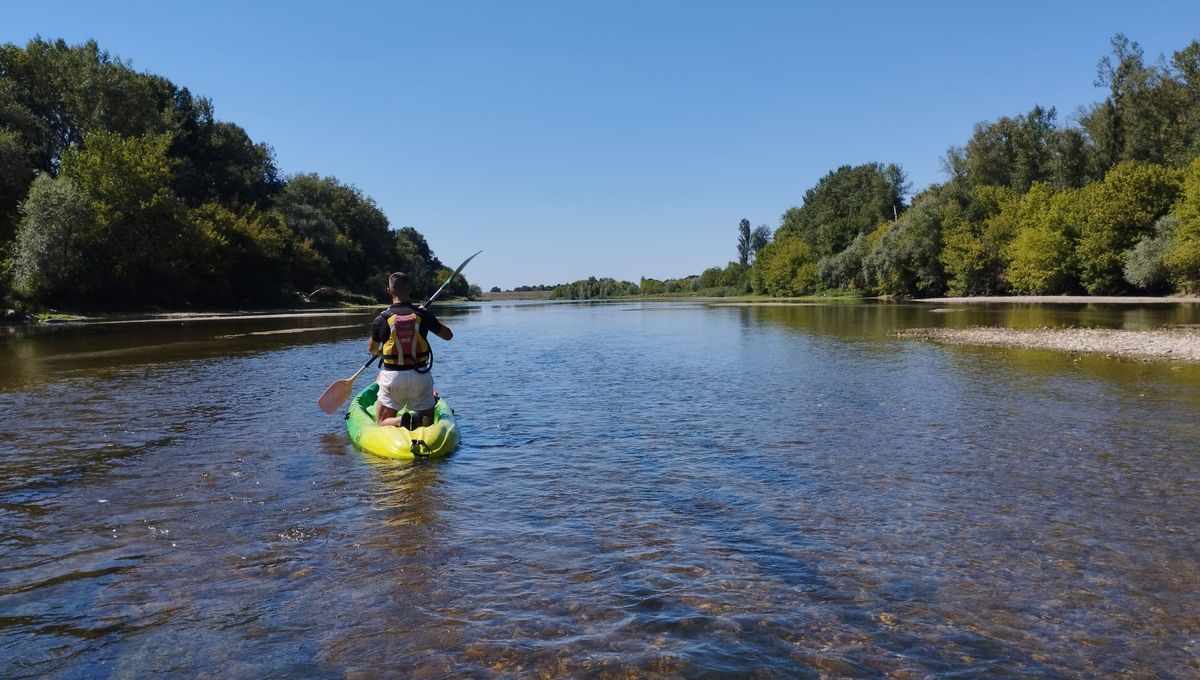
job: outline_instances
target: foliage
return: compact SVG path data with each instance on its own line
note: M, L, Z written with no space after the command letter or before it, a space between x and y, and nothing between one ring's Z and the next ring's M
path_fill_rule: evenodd
M394 251L392 235L389 231L387 218L371 199L367 198L356 188L332 178L310 173L289 177L277 197L277 204L299 237L311 239L315 249L329 261L333 278L357 292L378 291L394 267L389 267ZM426 260L422 265L433 268L434 264Z
M34 181L22 209L23 217L14 246L13 277L15 290L27 299L38 301L64 298L89 285L91 274L88 264L88 247L94 220L91 202L68 178L55 179L43 174Z
M174 195L171 187L173 162L166 154L171 138L165 134L128 137L101 130L87 134L85 145L66 149L61 160L61 176L73 180L76 186L91 199L95 220L95 240L88 244L92 267L98 274L89 286L79 291L95 302L118 306L137 298L155 305L191 301L196 285L193 269L212 253L201 248L204 244L187 218L185 205Z
M1016 227L1011 218L1005 216L1006 207L1011 215L1016 199L1015 192L1005 187L981 185L971 188L966 207L956 203L948 203L944 209L943 248L938 257L945 271L947 292L952 295L989 295L1002 292L1007 289L1002 252L1016 233Z
M816 253L811 245L799 238L785 234L781 238L777 233L777 237L760 252L749 272L750 282L755 292L780 297L812 294L819 289L819 280Z
M738 254L738 263L744 267L748 265L750 260L751 254L752 232L749 220L743 218L739 223Z
M580 280L567 284L562 284L554 288L550 299L584 300L605 299L633 296L639 293L639 285L626 281L620 281L610 278L603 278L589 277L588 279Z
M842 251L857 235L870 232L882 221L892 219L904 209L904 197L909 187L903 172L898 166L871 163L854 167L843 166L821 178L817 185L806 192L802 206L787 210L782 217L780 226L776 233L776 240L782 235L800 238L810 244L819 256L831 255Z
M904 296L941 294L943 287L943 271L937 256L941 249L942 213L947 204L947 198L938 191L928 191L915 199L912 208L894 222L882 228L863 264L866 280L877 292L888 295Z
M153 306L275 304L296 300L295 293L328 286L381 296L388 272L412 268L420 287L432 290L434 280L444 268L416 229L390 231L388 220L368 196L333 178L304 173L282 181L269 145L254 142L238 124L214 119L212 103L159 76L138 72L91 41L78 46L36 38L23 46L0 44L0 277L11 263L12 282L28 302L49 306ZM473 291L469 283L457 276L448 293L467 296Z
M1162 166L1125 160L1111 169L1101 183L1086 186L1087 200L1083 208L1084 216L1079 222L1081 229L1076 254L1079 263L1081 283L1088 292L1094 294L1107 294L1125 292L1124 270L1125 254L1143 237L1152 234L1155 221L1167 213L1180 191L1180 173Z
M757 226L752 232L750 238L750 254L749 261L753 262L762 249L769 243L772 237L772 231L766 224Z
M1081 191L1077 190L1055 194L1049 185L1038 183L1017 203L1011 204L1008 209L1015 212L1016 236L1004 251L1009 282L1015 292L1033 294L1051 294L1072 292L1077 285L1078 278L1074 253L1077 234L1073 225L1081 221L1080 209L1083 204Z
M846 249L836 255L822 257L818 263L818 276L822 287L831 290L866 290L868 286L863 263L870 250L870 242L867 234L859 234Z
M1179 290L1192 293L1200 293L1200 157L1191 162L1185 172L1182 185L1182 194L1174 213L1178 221L1170 246L1163 258L1173 284Z
M1157 221L1154 234L1145 237L1131 250L1126 253L1124 263L1124 273L1126 281L1145 292L1158 293L1168 290L1170 274L1165 261L1166 255L1172 250L1174 237L1180 223L1175 215L1167 215Z

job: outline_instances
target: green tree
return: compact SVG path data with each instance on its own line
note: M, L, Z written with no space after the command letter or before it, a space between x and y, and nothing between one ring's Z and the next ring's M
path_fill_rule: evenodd
M94 229L95 218L91 201L70 179L41 175L33 182L22 208L23 217L14 244L12 272L15 290L24 297L35 302L60 299L89 290L96 278L89 253L95 238Z
M91 297L95 303L127 305L141 303L178 305L187 302L195 291L194 270L208 253L197 251L198 238L182 203L172 192L172 161L165 155L171 139L167 134L126 137L98 129L88 134L83 145L65 150L61 163L61 176L71 179L92 201L97 229L97 242L92 255L99 271L109 273L107 280L93 279Z
M734 288L741 289L736 292L748 292L747 286L748 284L747 274L749 267L736 262L729 262L721 274L718 285L727 288Z
M1172 250L1175 234L1179 225L1179 219L1174 215L1167 215L1157 221L1154 234L1145 237L1126 253L1124 268L1125 279L1134 286L1146 292L1155 293L1168 292L1170 283L1170 273L1165 261L1166 255Z
M1013 118L1003 117L993 123L976 124L974 134L965 147L965 176L970 184L1006 186L1023 193L1036 181L1045 181L1052 176L1057 138L1055 126L1056 109L1036 106L1027 114Z
M1200 294L1200 156L1189 164L1184 173L1181 196L1174 210L1174 214L1178 222L1169 247L1163 258L1173 284L1180 291Z
M786 211L782 217L780 227L776 233L776 240L782 235L798 237L811 244L819 257L841 252L857 235L870 232L882 221L894 219L904 208L904 199L909 187L903 172L898 166L870 163L854 167L843 166L823 177L816 186L805 193L803 205Z
M710 267L703 271L699 277L699 281L701 288L715 288L721 285L721 280L724 270L720 267Z
M1141 46L1118 33L1112 40L1112 53L1100 60L1096 85L1109 88L1109 96L1090 110L1081 122L1094 142L1101 168L1106 169L1122 161L1136 161L1177 166L1185 164L1196 152L1200 139L1200 90L1196 90L1195 67L1200 61L1200 47L1195 40L1188 48L1175 54L1171 66L1146 64Z
M1017 204L1016 192L1006 187L985 185L970 188L967 209L954 202L947 202L941 210L943 225L943 247L939 259L946 273L947 292L952 295L988 295L1003 292L1006 287L1002 252L1017 232L1010 219L1002 217L1005 210L1013 211Z
M739 224L738 253L738 262L743 266L747 266L749 262L751 254L751 240L752 236L751 227L749 220L743 218Z
M834 255L822 257L818 264L818 274L822 288L832 290L864 290L868 287L863 263L870 250L869 234L859 234L846 249Z
M750 239L750 255L747 261L753 262L764 247L771 241L772 233L770 228L764 224L755 228L751 234Z
M1167 213L1179 194L1182 179L1177 171L1159 165L1127 161L1114 166L1100 183L1091 185L1085 189L1090 197L1082 220L1076 253L1082 284L1090 294L1120 293L1125 290L1124 268L1127 251L1145 236L1152 235L1155 222Z
M801 239L793 236L785 235L782 238L778 236L773 241L762 249L750 270L750 281L755 291L777 297L785 297L815 293L819 286L819 278L817 268L817 257L812 246Z
M949 199L937 187L915 198L912 207L899 219L880 232L863 265L866 279L871 287L884 294L903 296L940 294L944 289L944 274L938 255L942 249L942 212Z
M1004 250L1008 281L1015 292L1034 294L1050 294L1072 292L1077 285L1078 277L1075 255L1077 227L1085 218L1084 208L1087 199L1083 190L1070 190L1056 194L1048 184L1035 183L1027 194L1006 209L1015 212L1016 235Z
M290 230L279 211L263 211L251 206L235 212L217 203L209 203L191 212L191 217L212 254L203 261L204 269L200 278L204 283L203 293L197 296L205 302L218 304L268 302L277 304L295 301L297 291L311 291L328 279L329 263L313 248L310 240L300 237Z
M294 230L303 237L311 239L314 247L330 264L334 285L344 286L361 293L378 293L381 283L390 272L395 250L394 236L389 230L387 218L371 199L367 198L356 188L329 177L321 177L315 174L302 174L289 177L277 198L277 204Z
M395 251L396 255L395 266L398 270L408 272L414 279L414 290L433 292L443 279L437 281L436 276L438 271L446 267L433 253L425 237L413 227L405 227L394 232ZM454 283L461 283L462 278Z
M21 198L25 196L34 177L34 173L28 152L20 136L13 131L0 126L0 244L6 243L14 237L19 216L18 207Z

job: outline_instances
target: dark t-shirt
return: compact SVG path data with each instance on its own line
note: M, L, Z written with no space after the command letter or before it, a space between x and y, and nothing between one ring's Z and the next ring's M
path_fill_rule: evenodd
M419 332L426 341L429 332L436 332L443 327L439 320L430 312L422 308L418 308L408 303L400 303L392 305L378 316L373 323L371 337L376 341L381 343L387 341L391 333L387 320L388 316L392 314L406 315L415 312L420 319Z

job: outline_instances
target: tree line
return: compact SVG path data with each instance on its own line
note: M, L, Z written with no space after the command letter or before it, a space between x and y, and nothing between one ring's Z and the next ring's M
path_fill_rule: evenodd
M640 295L668 294L686 287L699 294L751 292L774 296L796 296L842 291L894 296L1016 294L1146 294L1200 293L1200 42L1196 41L1166 59L1148 63L1140 46L1119 33L1111 40L1112 52L1099 62L1096 84L1108 90L1105 100L1082 109L1074 123L1061 124L1055 109L1036 106L1026 113L978 124L966 144L949 149L942 162L948 178L909 198L910 185L899 165L875 163L833 169L804 194L802 205L785 210L774 232L750 231L746 219L738 225L737 260L694 277L663 282L643 278Z
M139 72L91 42L74 46L38 37L23 46L0 44L0 299L42 307L101 308L285 305L348 292L380 299L387 274L398 269L415 275L418 292L431 291L452 272L432 252L424 236L411 226L394 230L375 202L350 184L316 174L281 175L269 145L253 141L241 126L215 118L212 102L161 76ZM469 296L474 288L458 276L447 294Z

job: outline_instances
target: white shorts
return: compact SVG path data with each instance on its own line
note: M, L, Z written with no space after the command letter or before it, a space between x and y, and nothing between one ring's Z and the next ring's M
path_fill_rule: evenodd
M434 383L430 372L380 370L377 380L379 386L378 401L386 407L399 411L405 406L414 411L423 411L434 408L436 401L433 391Z

